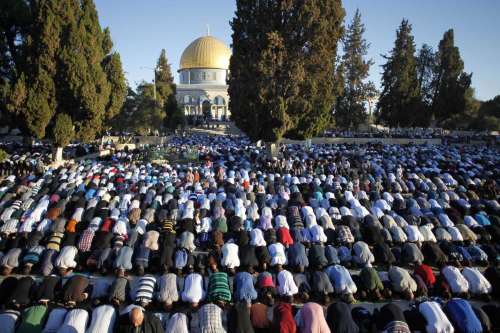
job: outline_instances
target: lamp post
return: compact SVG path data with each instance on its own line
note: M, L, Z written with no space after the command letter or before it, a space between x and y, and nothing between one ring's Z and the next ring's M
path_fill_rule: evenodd
M153 70L154 72L153 84L154 86L154 99L156 102L156 79L157 67L155 68L147 67L143 66L139 67L142 69L146 69Z

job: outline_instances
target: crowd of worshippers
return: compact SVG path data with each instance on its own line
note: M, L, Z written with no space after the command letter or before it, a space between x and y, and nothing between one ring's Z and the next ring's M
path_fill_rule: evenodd
M432 332L486 332L500 327L496 302L500 296L500 206L498 202L499 155L497 149L484 147L365 145L282 146L279 159L267 159L262 150L241 137L175 136L168 145L200 152L198 163L151 165L122 155L109 161L84 161L35 175L7 176L0 183L0 270L5 277L0 286L0 302L5 311L0 314L0 325L8 332L29 332L35 326L46 332L152 332L254 332L360 332L408 332L419 328ZM414 309L404 312L393 302L372 313L360 306L351 307L357 301L389 301L399 298L417 302ZM169 318L162 323L151 311L167 312ZM488 302L481 308L473 304L478 301ZM17 273L25 277L8 276Z

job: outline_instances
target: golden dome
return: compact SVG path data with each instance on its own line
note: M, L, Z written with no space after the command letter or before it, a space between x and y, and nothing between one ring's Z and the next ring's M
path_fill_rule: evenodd
M223 69L228 69L231 55L231 50L221 41L211 36L204 36L206 37L201 37L193 41L184 51L181 57L180 64L180 70L185 69L200 68Z

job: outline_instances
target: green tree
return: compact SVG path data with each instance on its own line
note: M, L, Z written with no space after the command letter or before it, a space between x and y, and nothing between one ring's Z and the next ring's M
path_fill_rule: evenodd
M419 88L419 93L421 97L421 110L413 115L411 116L415 125L422 126L428 126L433 122L432 109L432 104L436 83L436 55L432 48L428 44L423 44L417 55L417 72Z
M119 113L112 118L109 123L112 129L118 131L133 131L135 124L135 114L137 111L137 95L135 91L131 87L127 86L127 94L125 100Z
M500 95L496 95L493 99L480 103L480 107L478 108L477 113L470 122L469 127L470 129L474 129L496 131L500 131Z
M52 138L55 146L60 147L64 147L68 145L73 139L75 134L71 118L70 116L66 114L60 113L55 117L55 121L54 126L52 130Z
M356 12L351 23L347 29L343 41L343 46L342 67L344 71L343 76L343 82L344 86L342 96L340 96L341 102L336 104L335 111L336 126L347 128L356 127L365 122L367 115L365 106L370 94L373 94L374 86L372 82L365 82L369 74L370 67L373 63L372 59L365 60L370 44L362 37L366 29L361 20L361 15L358 9Z
M96 9L92 0L38 0L36 4L29 34L22 43L26 55L23 70L16 78L8 105L9 111L16 115L29 133L39 138L44 138L48 126L55 124L52 120L56 114L65 114L70 116L78 138L88 141L92 139L104 129L106 121L120 110L126 93L126 88L120 58L116 53L111 53L112 45L109 30L101 30Z
M413 125L412 114L421 111L421 99L417 74L417 63L415 55L415 46L414 39L411 33L412 27L406 19L403 19L397 33L395 44L389 55L383 57L388 61L383 65L382 84L382 92L377 107L378 116L381 121L391 126L409 126Z
M7 125L15 125L18 123L15 119L15 115L4 112L7 108L12 92L13 84L22 71L25 61L26 53L23 48L23 44L31 27L32 17L32 1L22 0L5 0L0 2L0 122L2 126Z
M177 128L186 126L186 121L183 109L178 105L175 95L175 90L174 93L168 96L167 100L165 104L166 122L167 127L172 130Z
M233 31L232 37L233 53L230 63L229 92L232 117L238 127L244 131L253 140L263 140L267 142L278 142L282 137L307 138L322 131L332 122L332 107L335 101L334 86L335 58L337 50L337 43L341 36L344 13L340 0L280 1L237 0L235 16L231 23Z
M168 62L165 49L162 49L159 58L157 62L155 73L156 93L157 98L160 108L164 106L170 95L175 94L175 88L174 79L172 74L170 65Z
M106 113L105 115L108 122L116 116L120 112L125 100L128 91L127 86L122 67L120 56L117 52L114 52L105 57L103 65L104 70L111 88L111 92L106 109Z
M136 109L134 113L133 112L132 128L140 134L143 135L151 134L151 131L160 130L163 125L165 118L165 112L154 98L154 85L150 83L142 82L137 88L135 103L136 103Z
M172 130L179 128L184 128L187 121L183 110L178 104L174 96L173 95L168 98L166 105L167 121L167 127Z
M472 74L468 74L464 72L464 64L460 54L459 49L454 42L454 31L451 29L446 31L442 39L439 44L437 55L436 84L432 107L434 116L436 117L437 121L443 124L446 123L446 127L453 126L453 123L449 121L450 117L456 116L457 117L466 113L467 109L467 100L471 93L470 89Z
M21 126L30 134L39 138L45 137L45 130L56 111L56 91L54 79L57 69L56 56L60 46L60 37L63 31L62 0L39 1L35 14L34 12L32 33L25 41L25 48L29 51L25 67L12 88L15 92L16 99L8 101L8 109L15 114Z

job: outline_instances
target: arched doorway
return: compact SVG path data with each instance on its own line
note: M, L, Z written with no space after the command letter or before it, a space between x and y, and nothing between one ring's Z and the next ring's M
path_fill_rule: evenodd
M216 120L220 121L221 120L225 120L226 110L225 112L226 106L225 98L219 95L214 98L215 116Z

